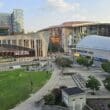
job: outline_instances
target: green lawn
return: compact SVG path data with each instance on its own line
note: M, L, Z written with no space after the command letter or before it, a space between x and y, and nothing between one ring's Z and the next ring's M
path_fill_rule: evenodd
M7 110L14 107L17 103L19 103L29 97L29 94L36 91L42 87L47 81L50 77L51 75L50 73L42 72L27 72L24 70L12 70L14 71L0 72L0 110Z

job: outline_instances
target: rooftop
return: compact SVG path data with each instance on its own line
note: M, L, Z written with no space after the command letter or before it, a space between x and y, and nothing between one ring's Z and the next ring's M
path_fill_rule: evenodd
M110 25L110 23L102 23L98 22L86 21L72 21L68 22L65 22L59 25L50 26L46 28L40 30L37 32L46 31L50 29L59 28L70 28L82 26L86 26L97 25Z
M71 21L69 22L65 22L59 25L50 26L46 28L40 30L37 32L48 30L53 28L57 28L68 27L74 27L86 25L89 25L98 24L94 22L84 21Z
M84 93L84 91L77 87L72 87L74 88L66 88L62 90L67 93L69 95L73 95L77 94Z
M71 21L69 22L64 22L62 25L62 26L66 26L71 27L79 25L92 24L96 22L83 21Z

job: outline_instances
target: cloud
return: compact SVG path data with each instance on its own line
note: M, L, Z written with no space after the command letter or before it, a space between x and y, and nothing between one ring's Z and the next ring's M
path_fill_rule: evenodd
M75 16L73 16L75 20L82 20L80 21L84 20L83 21L87 20L87 16L79 14L75 14Z
M62 12L74 11L76 9L80 7L80 4L78 3L72 3L72 4L68 2L65 2L65 0L47 0L49 5L50 6L55 9Z
M4 5L4 4L1 0L0 2L0 7L1 9Z

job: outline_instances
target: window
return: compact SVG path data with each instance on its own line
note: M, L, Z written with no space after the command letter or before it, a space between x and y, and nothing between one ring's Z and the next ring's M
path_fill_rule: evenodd
M1 41L4 42L1 44L6 44L6 40Z
M10 40L8 40L8 44L10 44Z

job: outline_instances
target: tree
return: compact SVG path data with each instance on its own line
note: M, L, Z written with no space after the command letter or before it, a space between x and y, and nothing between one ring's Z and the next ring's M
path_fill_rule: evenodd
M49 94L45 96L44 95L45 104L50 105L54 105L55 103L55 97L53 93L51 93Z
M46 105L53 105L66 106L62 101L62 89L67 88L66 86L62 86L59 88L55 88L50 92L52 93L48 93L50 94L44 96L44 101Z
M103 81L104 83L105 88L109 90L110 92L110 77L108 77Z
M110 73L110 62L103 62L105 63L101 63L103 64L101 65L104 71Z
M65 67L70 67L73 62L71 60L67 58L61 57L58 58L57 57L55 61L58 66Z
M51 52L64 52L64 50L61 46L60 44L55 44L51 42L49 44L48 51Z
M108 108L110 109L110 104L108 104Z
M77 63L81 65L88 67L87 68L91 66L93 63L93 59L89 58L91 57L85 57L81 56L77 58Z
M93 76L89 76L88 78L90 79L87 80L86 87L91 89L92 91L93 89L93 96L95 93L95 91L99 90L101 85L99 81Z
M62 100L62 89L67 88L66 86L61 86L60 88L56 88L52 90L53 95L54 93L55 99L55 105L57 105L61 104Z
M61 93L61 89L57 88L56 88L52 90L53 95L54 93L55 99L55 105L59 104L59 101L60 103L62 99L61 95L62 97Z

